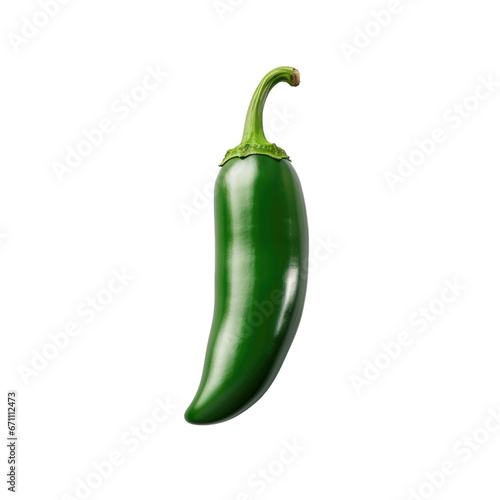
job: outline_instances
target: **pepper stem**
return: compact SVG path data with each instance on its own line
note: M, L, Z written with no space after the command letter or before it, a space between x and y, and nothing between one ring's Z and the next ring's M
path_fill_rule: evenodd
M263 154L271 157L277 159L289 158L285 151L273 144L269 143L265 136L263 126L263 111L266 100L272 88L277 84L281 82L285 82L294 87L299 85L300 81L300 75L299 71L291 67L279 67L269 72L261 81L254 93L247 112L242 141L240 145L228 151L224 159L220 165L221 166L230 159L236 157L244 157L254 154Z

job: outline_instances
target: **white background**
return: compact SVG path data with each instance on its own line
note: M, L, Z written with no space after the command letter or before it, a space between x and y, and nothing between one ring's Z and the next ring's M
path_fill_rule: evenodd
M500 102L498 85L480 102L473 98L481 78L500 83L498 7L492 0L443 1L359 1L222 0L217 10L211 1L165 1L71 0L21 43L22 29L41 9L35 0L3 1L0 13L2 31L0 97L2 146L0 152L0 329L2 336L2 419L8 390L18 390L18 499L81 498L75 487L94 473L93 462L103 462L115 451L124 458L89 498L160 498L225 500L325 498L403 500L419 489L423 498L462 500L499 498L500 435L487 416L500 407L499 318ZM268 99L264 121L270 137L289 153L301 180L307 204L313 260L303 320L279 376L265 396L247 412L224 424L202 427L187 425L182 416L198 386L211 319L213 300L214 248L211 188L224 152L239 143L247 106L257 83L268 70L288 64L302 71L298 89L280 83ZM59 180L53 167L106 117L115 127L80 163ZM391 191L386 176L438 127L447 138ZM76 312L81 303L103 291L115 270L134 277L90 323ZM28 380L19 373L72 320L83 330ZM176 408L133 452L120 437L155 415L156 398L168 398ZM425 486L426 474L438 470L446 460L453 463L455 473L443 479L441 488ZM394 341L404 331L412 341L389 363L380 344ZM137 90L149 68L168 73L152 91ZM439 301L447 279L467 288L449 305ZM414 315L430 304L438 312L419 334ZM132 92L143 100L126 116L115 101ZM365 377L366 366L375 361L389 366L367 372L371 379L357 392L352 377ZM285 466L279 463L285 440L301 449ZM486 442L469 455L460 441L465 434ZM391 6L397 9L381 29L372 15ZM472 112L461 120L451 118L465 99ZM1 468L5 479L7 448L2 445ZM255 483L260 468L273 481ZM356 49L346 58L347 43Z

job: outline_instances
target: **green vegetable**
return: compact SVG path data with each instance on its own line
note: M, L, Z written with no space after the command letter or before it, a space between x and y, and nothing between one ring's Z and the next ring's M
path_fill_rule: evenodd
M291 67L280 67L267 74L256 89L248 110L241 144L227 152L216 181L214 197L216 253L215 288L215 304L212 324L201 381L197 392L185 415L187 421L194 424L213 424L233 418L253 405L268 389L279 371L295 335L301 318L306 292L308 260L308 230L305 204L299 179L285 151L266 140L263 129L262 118L264 105L270 90L278 83L284 81L296 87L300 80L299 72Z

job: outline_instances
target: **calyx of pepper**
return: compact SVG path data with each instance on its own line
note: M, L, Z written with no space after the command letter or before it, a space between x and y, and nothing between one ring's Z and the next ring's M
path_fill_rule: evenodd
M272 88L278 83L285 82L294 87L299 85L300 81L300 74L297 69L283 66L270 71L261 81L254 93L247 112L242 141L238 146L232 149L228 150L223 160L220 164L221 167L229 160L236 157L242 158L254 154L260 154L269 156L278 160L283 159L290 159L284 150L266 139L263 128L263 110L268 95Z

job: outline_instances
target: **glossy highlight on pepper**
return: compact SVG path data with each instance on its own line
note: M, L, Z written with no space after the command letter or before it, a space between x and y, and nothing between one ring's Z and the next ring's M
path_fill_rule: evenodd
M308 226L304 199L299 179L285 151L274 144L268 142L263 131L262 118L265 101L271 89L279 82L286 82L296 87L300 80L299 72L291 67L280 67L267 74L256 89L247 113L242 143L227 153L216 181L214 196L216 257L215 268L215 305L202 376L198 390L185 415L187 421L194 424L213 424L233 418L252 406L269 388L280 369L292 342L300 322L306 294L308 259Z

